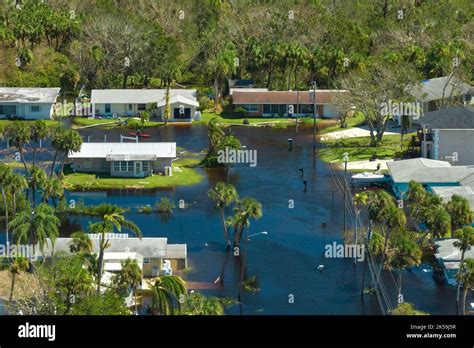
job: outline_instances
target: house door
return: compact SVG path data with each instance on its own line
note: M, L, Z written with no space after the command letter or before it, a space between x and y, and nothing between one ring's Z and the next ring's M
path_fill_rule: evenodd
M142 162L140 161L136 162L134 162L134 175L137 176L141 176L143 174L142 171Z

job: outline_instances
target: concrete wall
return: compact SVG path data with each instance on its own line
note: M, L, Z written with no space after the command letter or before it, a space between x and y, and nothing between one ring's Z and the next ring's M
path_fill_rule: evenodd
M154 162L153 165L153 169L155 174L162 173L166 172L165 171L165 167L167 166L171 166L172 164L172 159L170 158L163 158L165 159L160 159Z
M474 130L438 130L438 159L450 161L454 165L474 165ZM455 151L458 155L458 162L452 162L450 158Z

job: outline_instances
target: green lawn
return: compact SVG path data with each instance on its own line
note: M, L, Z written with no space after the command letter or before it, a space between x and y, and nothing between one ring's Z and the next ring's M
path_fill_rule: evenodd
M363 114L359 113L354 116L347 119L347 127L345 128L341 128L340 125L339 121L335 124L329 126L319 131L318 130L318 134L324 134L351 128L359 126L364 124L364 118ZM325 120L322 120L321 123L325 123Z
M105 124L103 125L107 128L119 127L118 128L130 128L125 125L121 126L117 126L117 122L119 120L115 119L108 119L104 118L100 119L83 117L75 117L73 121L73 122L76 127L74 128L80 127L96 125ZM164 122L163 122L150 121L145 123L143 129L151 127L153 127L164 124Z
M55 120L44 120L46 124L48 127L55 126L59 125L59 122ZM4 127L14 122L14 120L7 120L3 119L5 120L0 120L0 127ZM18 121L24 122L30 126L34 123L34 120L20 120Z
M207 124L212 117L217 117L219 122L225 124L243 124L244 119L248 120L250 124L267 123L272 123L276 125L291 125L295 124L296 120L294 119L284 117L280 118L268 117L255 117L237 118L233 118L220 115L222 114L217 114L213 112L202 112L200 121L193 121L200 123ZM300 118L300 123L305 123L311 121L312 123L312 119L306 118Z
M112 177L108 174L72 173L66 174L64 178L64 184L65 188L71 191L92 190L121 189L148 189L188 185L193 185L198 183L204 179L203 175L196 170L192 168L201 161L197 158L184 158L173 162L173 168L179 167L181 171L174 171L171 177L160 175L156 175L143 178L124 178Z
M375 147L370 147L370 137L360 137L343 139L329 140L324 142L325 147L319 151L319 155L322 160L326 162L343 162L343 155L346 151L349 155L349 162L357 161L368 160L375 154L378 159L392 159L401 156L402 154L400 146L400 135L384 135L381 146ZM410 145L411 137L414 133L404 135L404 140L403 149L406 149Z

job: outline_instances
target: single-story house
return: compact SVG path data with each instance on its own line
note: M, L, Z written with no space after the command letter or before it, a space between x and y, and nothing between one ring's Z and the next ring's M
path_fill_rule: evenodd
M245 109L250 117L298 116L313 115L314 111L314 91L262 91L250 89L240 91L235 89L232 92L232 101L234 106ZM341 90L316 90L316 108L318 117L326 117L330 118L337 117L339 112L337 107L334 105L335 97L338 93L347 93L347 91Z
M10 87L0 87L0 118L19 118L32 120L43 119L52 119L54 110L54 107L61 88L32 88Z
M457 195L462 197L466 199L469 203L472 211L474 211L474 189L473 191L474 186L464 185L462 186L440 186L432 187L432 191L440 197L446 203L450 201L453 195Z
M469 186L474 187L474 166L452 166L449 162L429 159L425 158L415 158L411 159L387 162L387 165L391 179L391 185L395 195L398 198L403 198L408 189L409 182L412 180L421 184L430 192L435 187L450 187Z
M143 272L143 277L155 277L165 272L170 264L173 271L182 270L187 267L187 244L168 244L168 238L160 237L146 237L140 238L130 237L124 233L116 234L110 233L105 235L110 245L106 250L104 254L104 271L111 272L119 272L121 269L121 262L128 258L136 260ZM64 252L69 254L72 238L57 238L54 248L54 253ZM100 238L100 234L88 234L91 239L94 253L99 253ZM44 249L44 253L45 257L50 257L53 252L50 239L48 239Z
M468 105L471 101L474 94L474 88L453 76L445 76L442 77L425 80L415 85L410 85L406 90L415 100L421 108L421 114L425 114L432 111L439 110L444 99L446 105L450 105L454 104L463 105ZM419 119L413 119L413 123L419 124Z
M429 112L422 117L419 121L422 127L419 133L421 144L421 156L427 158L438 160L439 159L449 161L455 165L474 165L474 106L461 106L457 107L451 107Z
M176 143L166 142L146 142L142 143L83 143L79 152L70 152L68 157L72 162L72 169L77 172L108 173L112 176L121 177L144 177L159 173L163 173L167 175L171 175L172 160L176 157Z
M456 286L457 284L456 276L459 270L460 266L461 256L461 252L459 248L454 247L453 243L458 240L454 238L447 238L445 239L436 239L434 242L436 248L435 257L437 261L442 268L446 279L449 285ZM465 259L470 258L474 258L474 249L471 249L467 251L466 250Z
M114 115L123 116L132 116L142 111L149 109L154 117L164 118L164 111L166 103L166 89L105 89L103 90L95 89L91 91L91 100L93 116L110 116ZM171 116L169 121L193 121L199 104L196 99L196 90L186 89L170 89L170 102Z

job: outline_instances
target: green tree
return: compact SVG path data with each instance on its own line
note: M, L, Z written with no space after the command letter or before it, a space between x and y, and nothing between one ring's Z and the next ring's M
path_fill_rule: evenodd
M220 209L221 219L224 230L224 236L227 243L228 249L231 244L226 222L225 209L232 203L238 199L237 191L233 185L220 182L215 185L216 186L208 191L208 195L215 203L216 209Z
M71 253L82 254L91 254L93 251L93 246L92 241L87 234L82 231L78 231L71 234L71 238L72 238L69 249Z
M64 164L70 151L75 152L76 152L80 151L82 144L82 138L80 134L75 130L71 129L67 129L65 133L64 134L64 140L62 143L62 148L61 148L63 155L63 159L61 163L61 167L60 172L62 174L64 170Z
M202 294L197 292L193 292L188 295L181 306L180 314L187 315L224 315L224 307L220 299L216 297L207 297Z
M43 201L44 203L48 203L51 198L53 205L57 209L58 201L63 197L64 193L64 189L63 184L61 180L57 178L51 178L45 177L45 180L42 186L43 186Z
M60 153L64 152L65 147L66 129L65 129L61 127L57 127L52 130L51 134L52 140L52 146L55 150L50 175L51 179L53 176L54 170L56 163L59 152Z
M466 313L466 302L467 296L469 289L474 288L474 259L466 259L460 266L460 273L458 273L458 283L462 283L463 285L462 310L462 314L465 315Z
M466 251L469 251L474 243L474 228L471 226L466 226L461 229L455 230L454 237L458 239L453 242L453 246L461 251L461 264L463 264L465 256ZM457 303L457 308L459 308L459 304L460 290L461 285L459 279L463 278L462 272L463 268L461 266L458 272L457 291L456 299Z
M152 287L152 299L151 306L152 314L167 315L172 315L179 311L181 302L184 297L187 293L184 280L177 276L159 276Z
M238 201L237 200L237 205L234 209L234 220L237 224L234 228L234 248L240 248L240 244L244 229L249 228L250 224L250 219L256 220L261 218L263 214L262 211L262 205L255 199L251 197L245 197Z
M5 212L5 224L6 242L6 246L9 247L9 210L7 198L7 192L11 190L12 184L13 173L10 167L0 162L0 182L2 198L4 208Z
M116 228L119 233L124 228L132 232L140 238L142 234L140 228L133 222L124 218L124 210L117 206L104 203L95 207L91 213L93 215L98 217L101 221L89 225L90 232L100 234L99 249L99 254L97 268L97 292L100 293L101 284L101 280L103 272L103 259L105 250L109 245L109 240L105 238L107 233L113 233Z
M49 130L44 120L36 120L31 128L31 139L34 143L33 158L32 163L34 167L36 161L37 147L40 141L44 140L48 135L49 134Z
M446 209L449 214L451 218L451 227L452 231L458 230L464 226L469 225L472 223L474 216L473 212L471 210L470 205L467 199L458 195L454 194L449 202L445 205Z
M394 252L392 256L391 265L399 271L398 284L398 293L401 294L402 292L402 280L403 270L408 267L411 267L415 265L419 265L421 262L422 252L419 246L416 242L409 238L406 231L404 233L394 240L393 246Z
M25 124L19 121L15 121L7 126L6 133L8 137L11 141L13 145L17 148L20 155L21 160L23 163L25 172L25 176L28 178L29 174L25 157L25 148L26 144L30 142L31 136L31 129Z
M32 206L35 207L36 205L36 191L43 187L46 181L47 177L45 173L41 168L32 165L31 170L31 174L30 181L29 183L32 190Z
M404 315L402 316L412 315L416 316L423 315L428 315L428 313L417 310L411 303L404 302L397 305L397 307L392 310L390 314L393 315Z
M142 281L142 271L139 266L136 260L128 259L121 262L122 268L119 273L112 278L112 282L118 289L127 293L129 289L133 292L134 298L135 309L135 313L138 313L137 304L137 288L141 285Z

